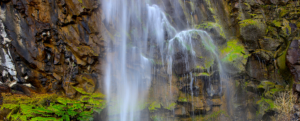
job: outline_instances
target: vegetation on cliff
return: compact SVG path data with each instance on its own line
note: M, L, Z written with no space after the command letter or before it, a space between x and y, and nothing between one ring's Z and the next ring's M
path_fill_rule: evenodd
M106 103L104 99L104 95L100 93L88 93L82 90L78 90L82 95L75 99L70 99L66 97L55 95L57 94L34 94L30 97L23 95L14 94L6 93L2 93L3 99L3 104L1 107L1 111L10 110L6 117L6 119L15 121L20 120L24 121L28 120L32 121L49 120L65 121L76 120L80 120L84 121L93 120L93 113L100 113L102 109L106 107Z

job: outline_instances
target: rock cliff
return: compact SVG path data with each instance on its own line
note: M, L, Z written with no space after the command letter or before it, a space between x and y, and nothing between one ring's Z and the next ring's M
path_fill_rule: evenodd
M229 102L238 105L227 113L232 116L234 112L238 117L229 117L243 120L241 115L245 115L244 119L249 120L261 118L267 120L273 114L264 109L261 116L255 116L259 101L264 101L255 98L272 99L277 91L271 89L285 90L287 85L292 86L292 82L298 83L300 79L299 54L300 2L292 0L179 0L175 2L171 0L151 0L156 3L166 12L168 19L180 30L191 28L206 30L216 42L215 43L219 49L220 59L225 70L230 76L231 86L236 87L232 90L224 90L222 96L213 96L208 94L207 88L209 88L206 80L212 80L215 91L220 89L221 84L215 60L200 52L205 50L197 49L197 57L204 65L196 64L186 68L181 62L179 52L176 56L173 69L176 74L170 76L166 73L162 73L163 68L168 68L155 60L154 64L155 68L149 94L149 100L144 108L150 115L148 120L163 119L169 116L168 120L175 119L190 120L193 114L201 115L208 114L203 119L213 119L212 115L223 115L219 119L228 119L223 111L229 106ZM103 92L103 67L106 63L104 58L115 52L108 45L119 44L113 38L117 35L112 24L104 21L106 18L102 12L101 0L1 0L0 14L0 92L6 92L31 96L37 93L43 94L48 93L62 95L74 99L82 95L81 89L86 93ZM234 100L224 98L226 94L232 93L241 97ZM190 73L194 74L195 80L194 87L190 90ZM293 88L296 94L300 93L299 84L294 84ZM100 119L106 119L105 110ZM207 58L211 63L206 63L203 57ZM246 110L251 113L246 114L241 112ZM195 36L194 41L201 40ZM160 81L167 80L172 77L172 81ZM162 58L157 55L156 59ZM165 95L172 95L170 98Z

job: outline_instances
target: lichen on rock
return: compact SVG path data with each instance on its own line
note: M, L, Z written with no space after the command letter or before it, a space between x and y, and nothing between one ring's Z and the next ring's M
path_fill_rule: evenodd
M233 72L240 72L245 71L245 65L247 61L247 59L249 55L247 51L244 47L243 44L240 43L239 40L235 39L231 40L229 40L226 45L222 48L221 47L220 58L223 63L228 66L231 65L231 67L229 69Z

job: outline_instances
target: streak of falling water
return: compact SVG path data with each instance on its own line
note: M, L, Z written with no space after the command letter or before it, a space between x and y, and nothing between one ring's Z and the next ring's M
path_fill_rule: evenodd
M193 48L194 41L192 37L193 35L194 34L199 35L201 39L202 44L206 47L205 48L211 52L217 61L218 66L220 74L222 77L224 75L223 72L222 66L218 55L217 49L212 39L207 32L200 30L195 30L194 29L190 30L182 31L175 35L175 37L170 40L168 44L168 50L169 50L167 55L168 65L168 74L171 74L172 72L173 58L177 52L178 50L182 52L184 52L184 54L182 55L185 60L186 67L188 67L196 63L195 54L196 54ZM215 92L212 87L212 85L209 81L210 85L209 83L210 88L208 88L208 94L212 96L216 94L220 94L222 92L222 88L220 88L219 92ZM188 57L189 53L193 55L194 56ZM192 79L190 85L192 88ZM192 74L191 73L190 78L192 78ZM177 45L179 42L180 46ZM222 86L222 82L221 80L221 84ZM176 49L173 48L177 47L176 48ZM192 59L187 59L190 58Z
M116 32L110 32L115 35L111 40L106 40L114 43L107 43L107 47L110 52L108 50L107 63L105 70L105 90L108 103L115 106L108 106L109 120L128 121L140 121L140 115L138 109L138 103L143 102L145 97L147 97L147 92L151 82L151 72L153 72L151 66L151 60L147 58L154 58L154 53L155 49L149 47L148 38L154 39L161 55L163 56L162 50L165 38L165 31L172 37L177 31L171 26L162 10L156 5L150 5L146 4L146 1L140 0L103 0L102 5L106 21L106 23L110 23L115 26L108 29ZM164 62L163 57L161 61ZM149 54L145 56L147 52Z
M245 16L243 12L242 5L242 4L241 0L239 0L239 11L241 14L241 19L244 20L245 20Z
M195 52L193 48L194 42L191 35L196 34L201 37L201 41L205 48L211 52L217 61L220 73L222 69L218 56L218 53L211 37L205 31L199 30L186 30L178 33L170 23L162 10L156 5L148 5L146 1L140 0L103 0L102 5L103 11L105 16L106 24L113 35L116 35L110 39L105 41L113 43L107 43L107 57L105 69L105 91L107 96L107 100L110 105L108 109L109 120L128 121L140 121L141 117L137 107L139 103L145 101L151 81L151 73L156 72L152 70L151 61L157 56L154 51L158 51L161 57L161 61L163 65L167 62L167 72L170 80L170 93L171 91L171 87L173 59L176 53L175 50L183 51L186 54L183 54L186 66L187 67L191 66L196 63ZM193 94L193 74L190 75L191 82L191 90ZM153 48L149 43L149 40L159 47ZM209 91L210 95L214 95L215 91ZM164 49L168 49L167 53L163 53ZM115 26L109 26L108 22ZM166 43L164 41L168 39L171 39ZM180 45L175 47L176 42ZM186 75L187 79L190 76ZM193 56L189 56L190 53Z

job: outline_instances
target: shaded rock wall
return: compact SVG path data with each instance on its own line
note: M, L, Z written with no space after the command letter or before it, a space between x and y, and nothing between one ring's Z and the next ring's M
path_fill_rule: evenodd
M70 86L87 87L93 87L95 90L99 74L101 74L100 60L104 55L104 45L100 30L103 24L101 22L101 11L99 8L100 4L99 0L14 0L9 0L5 1L1 1L1 24L1 83L12 83L14 80L21 84L31 84L34 91L39 92L52 92L63 93L70 97L75 97L76 91ZM93 82L86 83L90 78Z

